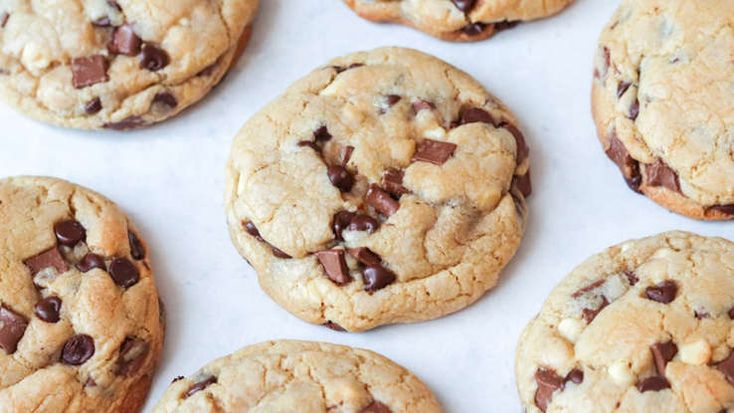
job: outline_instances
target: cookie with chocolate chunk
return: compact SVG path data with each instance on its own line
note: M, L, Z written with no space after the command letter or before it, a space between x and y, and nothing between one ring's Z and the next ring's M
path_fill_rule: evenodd
M227 169L226 204L228 223L235 246L257 271L262 288L287 310L307 321L357 332L385 324L433 319L468 306L496 284L503 268L516 252L524 231L526 212L525 197L530 194L528 147L512 113L470 76L436 58L410 49L386 48L341 57L303 78L246 123L235 139Z
M462 42L469 42L487 39L500 31L511 28L524 21L534 20L556 14L570 4L574 0L528 0L524 1L478 0L343 0L347 5L362 17L375 22L393 22L407 25L444 40Z
M370 351L324 343L284 340L256 344L214 361L189 377L176 377L152 413L270 412L291 412L308 413L337 412L376 413L440 413L441 409L433 394L417 377L388 359Z
M193 0L184 2L103 0L80 1L60 0L37 8L27 0L0 3L0 96L17 110L41 121L72 128L121 130L140 127L167 119L203 98L222 78L246 45L259 0L225 0L221 1Z
M706 220L734 220L734 162L730 150L734 143L733 88L734 68L730 51L734 49L734 32L729 29L734 23L734 3L726 1L694 2L683 0L628 0L623 2L601 35L593 81L593 112L600 139L608 157L618 166L631 189L645 195L666 208L689 217Z
M734 340L731 333L734 323L734 243L721 238L710 238L684 232L671 232L616 245L592 257L571 272L553 291L536 318L530 322L521 337L517 352L516 377L523 406L527 413L554 412L705 412L716 413L734 411Z
M51 178L22 177L0 180L0 317L0 411L54 413L138 412L145 400L163 344L163 321L157 293L147 256L147 248L136 228L112 202L94 192L67 182Z

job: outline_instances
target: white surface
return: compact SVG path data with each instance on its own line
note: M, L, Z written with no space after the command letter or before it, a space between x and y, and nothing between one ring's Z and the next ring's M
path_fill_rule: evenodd
M515 343L526 322L537 312L553 286L576 265L593 253L620 241L672 229L683 229L733 238L731 223L703 224L676 216L628 190L615 166L605 158L596 139L589 104L592 63L598 35L618 2L611 0L581 0L559 16L539 22L523 24L488 41L464 45L441 42L413 30L393 25L378 25L361 20L337 0L264 0L248 50L228 77L206 100L174 119L143 131L127 133L93 133L63 130L32 122L1 105L0 176L31 174L62 177L97 190L119 203L140 227L150 246L158 286L168 311L168 328L164 355L146 411L150 409L174 376L191 373L209 361L252 343L279 338L322 340L373 349L406 366L426 381L437 394L447 412L520 412L513 371ZM439 320L411 325L391 326L360 334L339 333L304 323L277 306L259 289L254 272L238 255L228 239L223 209L223 172L232 137L247 118L298 78L337 55L387 45L409 46L437 55L473 75L519 115L531 149L534 192L530 200L530 221L525 241L498 287L470 308Z

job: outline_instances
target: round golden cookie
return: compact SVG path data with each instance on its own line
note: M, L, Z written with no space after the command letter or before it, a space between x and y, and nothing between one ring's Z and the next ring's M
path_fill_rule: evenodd
M24 413L124 413L139 411L147 395L163 343L163 325L158 296L146 254L146 247L135 227L113 203L97 193L64 181L52 178L23 177L0 180L0 330L0 411Z
M142 127L171 117L203 98L222 78L245 46L259 0L176 0L89 0L82 2L71 0L54 1L40 6L29 0L0 2L0 96L19 111L41 121L72 128L121 130Z
M344 0L346 4L362 17L377 22L394 22L410 26L443 40L462 42L469 42L487 39L496 33L513 27L521 22L542 18L558 13L574 0Z
M734 160L731 155L734 138L734 68L732 64L734 45L734 3L730 1L640 0L625 0L601 35L593 85L593 112L600 140L608 156L617 164L630 187L672 211L697 219L722 220L734 218Z
M385 357L370 351L324 343L283 340L257 344L212 362L190 377L176 377L152 413L208 413L231 412L269 413L416 413L441 413L441 408L431 391L414 375Z
M282 306L304 320L355 332L385 324L433 319L468 306L496 284L503 268L515 253L523 236L526 213L525 198L530 192L528 149L513 114L470 76L436 58L414 50L399 48L385 48L341 57L301 79L247 122L234 140L227 170L226 205L229 228L235 246L257 271L261 287Z
M624 242L593 256L571 272L552 292L537 317L529 323L521 337L517 352L516 376L523 407L527 413L589 412L594 413L722 413L734 411L734 274L734 243L721 238L710 238L684 232L669 232L652 237Z

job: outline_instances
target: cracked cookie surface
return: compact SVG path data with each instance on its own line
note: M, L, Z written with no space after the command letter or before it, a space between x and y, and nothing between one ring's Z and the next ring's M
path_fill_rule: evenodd
M647 238L625 242L592 257L575 269L553 291L539 314L523 332L517 352L516 375L523 405L528 413L548 412L625 413L639 412L680 413L723 413L734 410L734 249L733 242L719 238L709 238L683 232L670 232Z
M726 1L692 2L681 0L628 0L623 2L601 35L593 85L593 111L599 137L608 156L618 165L631 188L647 196L672 211L698 219L717 220L734 219L734 161L730 150L734 142L734 53L734 3Z
M496 284L500 273L520 245L526 214L525 196L530 194L528 149L513 115L470 76L438 59L413 50L398 48L384 48L339 58L295 83L288 91L250 119L235 138L227 170L226 209L231 236L238 250L254 267L264 290L281 305L304 320L354 332L385 324L433 319L468 306Z
M116 0L63 0L40 6L30 0L0 2L0 95L12 106L33 118L61 126L89 129L105 128L119 130L141 127L173 116L202 98L220 81L245 45L249 36L249 28L258 5L258 0Z
M343 0L346 4L362 17L376 22L395 22L410 26L436 37L451 41L476 41L486 39L498 32L512 27L521 22L543 18L557 13L570 4L574 0Z
M0 412L16 413L95 412L138 412L145 400L163 343L163 323L156 288L146 256L147 248L133 224L113 203L100 195L67 182L52 178L21 177L0 180L0 380Z
M154 413L177 412L251 412L283 413L297 411L303 413L437 413L442 411L431 391L414 375L388 359L371 351L324 343L283 340L262 343L248 347L210 363L192 376L176 378L153 411Z

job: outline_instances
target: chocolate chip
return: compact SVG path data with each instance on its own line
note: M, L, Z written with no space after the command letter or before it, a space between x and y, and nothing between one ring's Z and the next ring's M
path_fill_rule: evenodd
M336 239L338 240L342 240L342 232L348 227L351 222L352 217L356 214L348 211L340 211L334 215L332 225L332 229Z
M624 95L631 85L631 83L629 82L621 82L618 84L617 91L617 98L619 99Z
M707 311L703 310L699 310L697 309L695 310L694 311L694 317L699 320L710 317L710 315Z
M452 3L461 11L465 13L469 12L474 6L476 2L476 0L452 0Z
M375 400L366 407L362 409L360 413L392 413L391 409L386 405L380 402Z
M327 126L323 125L316 130L314 131L313 135L316 141L319 142L325 142L329 141L332 137L332 136L329 132Z
M0 307L0 347L8 354L13 354L17 349L17 345L23 336L28 324L28 320L23 316L13 311L4 305Z
M96 268L106 270L104 258L96 254L92 253L88 253L76 264L76 268L83 273L88 272Z
M134 115L126 118L118 122L111 122L103 124L104 128L113 130L122 131L126 130L135 129L145 125L146 124L144 120L141 116Z
M107 27L111 26L111 21L109 17L108 16L104 16L96 19L91 22L93 26L100 27Z
M54 232L59 243L66 246L73 247L80 242L86 240L86 230L77 220L66 220L56 223L54 226Z
M529 149L523 134L514 124L504 121L500 123L499 127L504 128L512 134L515 139L516 143L517 157L518 163L520 163L529 156Z
M344 150L344 154L342 160L342 166L346 166L350 160L354 151L355 148L352 146L346 146Z
M639 100L636 98L629 108L629 113L628 111L627 117L631 120L635 121L638 118L640 109Z
M213 384L217 383L217 379L213 376L209 376L209 377L194 384L184 393L184 398L189 398L194 394L198 392L203 390Z
M428 139L424 139L418 143L416 150L411 161L422 161L432 163L439 166L444 164L454 153L458 145L449 142L445 142Z
M1 15L0 13L0 28L4 28L5 27L10 16L9 13L5 12L4 11Z
M435 104L431 102L423 100L416 100L411 103L411 106L414 113L415 114L423 110L432 110L436 108Z
M47 268L54 268L60 275L69 269L68 265L56 246L33 257L26 259L23 263L30 269L32 276Z
M364 285L364 289L369 292L373 292L381 289L393 283L396 279L395 274L381 265L368 265L363 269L362 273Z
M645 183L650 186L656 187L663 186L675 192L680 192L680 188L679 179L677 173L661 160L659 158L655 163L646 165L645 168Z
M354 177L347 169L342 166L338 165L330 165L327 169L327 173L328 177L332 184L342 192L350 192L353 186L355 181Z
M387 95L386 97L386 101L389 106L393 106L398 103L401 99L401 96L397 95Z
M322 266L328 278L338 285L344 285L352 281L352 278L346 265L345 254L344 250L338 249L333 249L331 250L320 251L315 254Z
M592 309L586 308L582 310L582 315L588 325L593 321L602 310L610 304L606 297L602 296L602 300L601 304L597 307Z
M137 372L141 368L145 361L150 349L150 347L148 343L142 339L134 337L126 337L120 348L115 368L115 374L122 376L128 376Z
M184 379L184 376L177 376L172 379L171 383L175 383L176 382Z
M664 390L670 388L670 383L663 377L657 376L654 376L643 379L637 385L637 389L642 393L650 391L659 391Z
M108 50L112 53L130 56L134 56L140 53L142 40L133 30L132 26L125 24L115 29L112 35L112 38L108 46Z
M161 104L169 107L170 108L177 108L178 102L175 96L169 92L160 92L155 95L152 104Z
M667 363L674 358L678 351L677 346L671 341L663 343L657 343L653 344L650 348L657 371L659 376L665 376L665 370Z
M88 335L80 334L72 337L64 344L61 355L61 361L66 364L76 366L84 364L87 361L94 355L95 349L94 340Z
M381 263L381 257L366 247L360 247L356 248L352 248L348 249L348 253L361 263L368 266L379 266Z
M635 273L630 271L625 271L624 274L628 281L631 286L637 285L635 284L640 281L639 280L639 279Z
M728 311L728 315L730 319L734 320L734 307L732 308Z
M341 332L346 332L346 329L345 329L338 324L331 321L328 321L322 325L334 331Z
M729 204L727 205L715 205L708 208L707 210L715 211L721 213L725 215L734 215L734 204Z
M388 193L384 191L376 185L371 184L365 196L365 202L379 212L388 217L392 215L398 211L400 207L400 203L391 197Z
M142 243L135 233L131 231L128 231L128 239L132 258L136 260L141 260L145 258L146 252L144 247Z
M716 364L715 366L719 371L723 373L727 380L731 385L734 385L734 351L731 351L727 358Z
M470 36L474 36L478 35L482 33L486 27L486 24L478 22L476 23L472 23L467 25L460 29L460 32Z
M495 33L511 29L519 25L521 22L520 20L516 20L514 21L502 21L494 23L493 25Z
M72 83L74 87L78 89L93 85L98 83L105 82L109 80L107 73L108 63L105 57L101 55L93 55L93 56L73 58L71 63L72 77Z
M572 293L571 297L574 298L578 298L585 294L594 290L602 285L606 282L606 279L601 278L579 289L573 293Z
M61 299L55 296L49 296L37 302L34 308L34 312L37 317L42 320L49 323L54 323L58 322L60 318L59 314L62 303Z
M564 383L572 382L576 384L580 384L582 383L584 379L584 372L578 369L572 369L566 376L564 380Z
M97 97L87 102L84 107L85 113L89 115L95 114L101 111L103 107L102 104L101 99Z
M304 147L309 147L315 151L320 153L321 149L316 142L310 141L299 141L297 146Z
M270 246L272 252L275 256L279 258L288 259L292 258L291 256L279 249L275 247L270 244L260 235L259 231L253 223L249 221L243 223L246 232L255 238L259 241L264 243Z
M114 258L109 266L109 274L117 285L126 289L136 284L139 280L139 271L135 265L132 262L125 258Z
M341 66L332 66L333 69L339 74L345 71L364 66L364 64L360 63L354 63L345 67Z
M532 185L530 175L529 169L524 175L520 176L514 176L514 184L516 187L525 198L529 197L532 193Z
M406 188L402 185L404 176L404 171L394 168L389 168L385 170L382 179L382 185L388 193L389 192L393 197L400 198L400 196L409 192Z
M607 156L613 161L615 162L622 173L629 187L636 192L640 192L639 188L641 183L641 177L639 165L639 162L632 158L623 143L615 135L610 140L610 145L606 152Z
M645 293L648 299L655 301L660 303L667 304L675 300L678 288L675 282L668 280L661 283L656 286L651 286L646 289Z
M147 43L141 47L140 62L140 68L149 70L150 71L158 71L166 67L170 62L169 55L162 49Z
M494 126L496 124L494 119L490 113L480 108L474 107L469 108L465 108L460 111L459 118L459 124L461 125L478 122L490 124Z
M366 231L371 234L375 232L379 226L379 222L373 218L367 215L360 214L356 214L351 217L350 222L346 230L353 231Z
M563 389L564 385L564 380L554 370L542 368L536 371L535 376L535 380L537 384L537 389L535 393L534 400L535 404L541 411L545 412L552 399L555 392Z
M284 259L288 259L292 258L290 255L279 249L271 245L270 245L273 255L277 257L278 258Z

